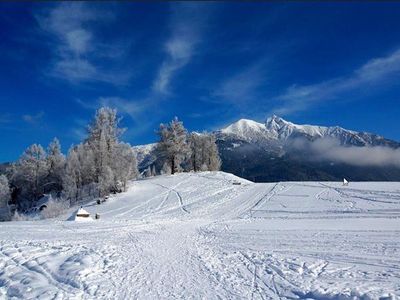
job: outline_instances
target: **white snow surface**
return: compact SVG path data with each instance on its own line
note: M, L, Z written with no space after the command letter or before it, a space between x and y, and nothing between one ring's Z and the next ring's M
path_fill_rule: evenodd
M86 223L66 222L75 208L59 219L25 222L3 222L0 227L0 299L271 299L395 299L400 296L400 183L374 182L350 182L349 186L343 186L341 182L303 182L253 183L223 172L206 172L161 176L132 182L127 192L112 196L103 204L89 203L83 207L92 215L99 213L101 219Z

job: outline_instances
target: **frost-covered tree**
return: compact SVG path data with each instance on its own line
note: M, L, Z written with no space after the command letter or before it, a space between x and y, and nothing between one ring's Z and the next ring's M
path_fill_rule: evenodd
M161 174L164 175L170 175L171 173L171 169L170 165L166 162L164 162L164 163L161 170Z
M45 191L56 192L60 192L62 189L62 179L64 171L65 163L65 157L62 153L60 143L58 139L54 137L54 140L49 144L47 152L47 156L46 161L47 159L48 174L45 180L46 180L45 187Z
M11 193L9 183L7 177L4 175L0 175L0 208L7 207L9 202L11 198Z
M82 185L81 171L81 167L78 156L78 147L72 147L69 151L66 162L65 173L63 179L63 189L65 196L73 202L76 202L78 199L78 192Z
M160 140L157 145L157 153L158 157L163 163L163 164L167 163L171 169L171 173L173 174L182 170L182 164L189 155L190 153L190 148L187 141L187 132L183 125L184 124L175 117L168 125L161 124L158 133Z
M199 171L215 171L220 169L221 163L216 142L214 135L209 134L205 133L201 134L195 132L190 134L189 138L190 152L191 153L188 164L188 168L196 172Z
M79 163L79 167L81 182L81 186L86 185L95 182L97 178L94 153L92 149L88 143L82 143L84 144L79 144L76 148L77 159L78 159Z
M118 190L120 186L125 192L126 190L127 181L133 179L137 178L139 173L137 167L136 155L133 151L132 147L128 144L124 143L120 143L115 146L114 151L112 155L111 168L113 172L114 176L114 181L113 186L114 190Z
M157 174L155 165L153 163L151 170L151 174L152 176L156 176Z
M44 191L45 179L48 173L48 166L45 152L42 146L37 144L33 144L24 151L24 152L13 168L12 180L12 184L21 191L20 195L22 199L29 201L36 200Z
M208 134L206 140L206 147L205 145L207 155L205 159L205 162L209 171L216 171L220 170L221 166L221 160L219 154L215 136L211 134Z
M190 134L189 139L189 143L191 151L190 160L189 158L188 168L196 172L199 171L203 163L203 151L204 153L202 135L199 134L194 132Z
M77 200L83 197L93 197L104 196L111 192L118 192L126 189L127 181L136 178L138 174L137 167L136 157L130 145L120 142L119 138L124 130L118 127L120 121L117 117L116 110L105 107L97 111L94 119L88 127L88 136L85 141L72 149L68 155L67 160L64 183L66 197Z
M96 181L105 180L100 178L102 176L109 176L107 175L106 167L110 165L115 146L119 143L119 138L123 132L125 130L118 127L120 119L118 119L116 110L107 107L103 107L98 110L97 111L94 119L88 127L88 137L86 141L91 148L93 153L95 168Z
M115 193L114 187L114 183L115 181L113 172L109 165L103 165L103 166L100 173L98 185L99 195L101 197L106 195L110 193L110 191L114 191Z

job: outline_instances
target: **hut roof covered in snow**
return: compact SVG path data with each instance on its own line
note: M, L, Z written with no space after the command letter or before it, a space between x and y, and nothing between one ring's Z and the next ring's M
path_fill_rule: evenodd
M86 211L86 210L81 207L76 212L74 217L74 221L89 221L94 220L90 217L90 213Z

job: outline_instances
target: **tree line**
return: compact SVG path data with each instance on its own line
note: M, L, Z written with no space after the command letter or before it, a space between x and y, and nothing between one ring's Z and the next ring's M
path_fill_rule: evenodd
M161 124L158 133L159 139L153 154L156 158L153 164L141 175L138 170L136 156L131 146L119 140L124 131L120 126L121 119L117 115L117 110L107 107L98 109L92 122L87 126L87 138L77 145L72 145L66 156L61 152L60 142L55 138L45 150L40 144L34 144L28 147L17 161L11 164L5 175L0 175L0 208L11 207L18 211L25 211L35 206L40 198L46 194L51 194L53 198L70 206L82 201L103 197L111 193L116 193L126 191L128 181L136 179L142 176L153 176L159 174L173 174L180 172L214 171L220 169L221 164L214 135L205 133L190 133L184 128L183 123L176 118L167 124Z

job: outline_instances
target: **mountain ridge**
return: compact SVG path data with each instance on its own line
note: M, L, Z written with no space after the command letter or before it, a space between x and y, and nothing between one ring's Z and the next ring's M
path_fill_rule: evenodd
M265 123L261 123L247 119L241 119L220 130L215 131L218 138L224 138L224 136L231 136L250 142L254 142L254 136L257 141L262 140L273 142L286 142L288 139L302 137L312 140L319 138L326 138L328 137L338 139L342 145L363 146L388 146L394 148L400 148L400 143L395 141L373 133L362 132L346 129L339 126L330 126L310 125L306 124L302 125L297 124L287 121L280 117L274 115L266 119Z
M214 131L222 163L222 170L250 180L264 182L274 181L331 180L341 180L345 177L351 180L390 181L400 181L400 163L381 165L356 165L351 163L351 159L343 160L336 160L334 155L325 157L319 154L333 150L340 151L344 149L348 151L363 149L391 149L395 151L400 151L400 143L376 134L351 130L336 126L299 125L285 120L273 114L263 123L247 119L241 119L219 130ZM138 157L139 170L143 170L153 163L155 159L153 151L156 144L134 146L134 149ZM353 157L366 154L356 152ZM324 148L319 149L322 144Z

